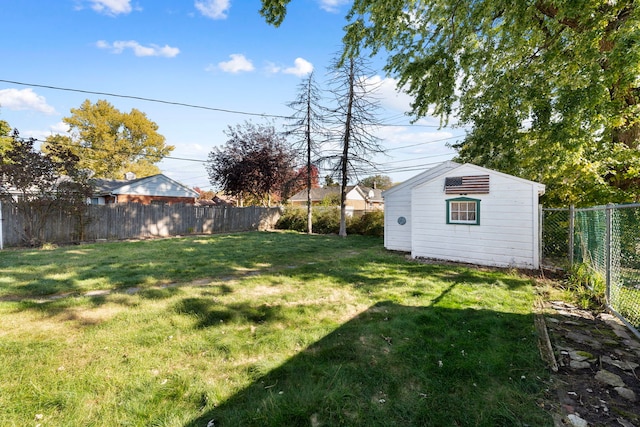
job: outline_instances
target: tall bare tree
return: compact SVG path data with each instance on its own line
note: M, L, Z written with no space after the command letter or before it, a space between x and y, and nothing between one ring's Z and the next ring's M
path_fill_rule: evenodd
M313 163L313 158L319 155L318 151L319 143L326 139L326 132L324 126L327 110L321 103L322 98L321 92L316 83L313 71L299 85L296 99L287 105L295 111L292 117L291 129L289 133L297 138L297 144L304 152L306 167L304 168L307 194L307 233L312 234L312 209L311 192L313 181L313 177L314 169L317 173L317 168Z
M363 166L375 167L373 158L376 154L385 153L374 133L378 121L376 116L379 109L379 104L374 94L377 87L369 77L372 73L368 61L361 57L348 56L337 60L332 65L333 76L330 82L332 95L334 95L337 107L334 112L333 118L340 144L340 151L335 160L335 170L339 173L341 181L341 200L340 204L341 214L339 235L346 238L346 205L347 185L350 178L357 178L357 174Z

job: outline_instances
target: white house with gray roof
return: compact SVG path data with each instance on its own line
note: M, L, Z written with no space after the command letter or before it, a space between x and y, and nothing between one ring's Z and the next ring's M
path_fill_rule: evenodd
M135 176L128 176L129 179L122 180L104 179L94 179L95 191L91 201L92 204L128 203L139 203L146 204L165 203L170 204L177 203L194 204L199 194L194 190L162 174L154 175L136 179Z

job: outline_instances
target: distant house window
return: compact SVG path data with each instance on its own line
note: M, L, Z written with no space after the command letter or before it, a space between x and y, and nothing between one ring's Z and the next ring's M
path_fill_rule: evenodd
M453 199L446 200L447 206L447 224L455 224L480 225L480 200L462 197Z

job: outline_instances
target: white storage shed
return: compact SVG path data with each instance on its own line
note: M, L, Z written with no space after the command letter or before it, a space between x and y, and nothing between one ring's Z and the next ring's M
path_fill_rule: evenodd
M385 207L385 221L384 244L386 249L410 252L413 258L420 257L500 267L538 268L540 250L538 197L544 193L545 185L470 164L460 164L449 161L433 167L410 179L383 192Z

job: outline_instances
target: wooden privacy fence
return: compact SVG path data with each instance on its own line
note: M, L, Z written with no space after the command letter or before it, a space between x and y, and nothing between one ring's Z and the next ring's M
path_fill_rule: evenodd
M226 207L198 206L179 204L169 204L146 205L131 203L127 204L89 205L87 214L81 218L77 216L72 216L59 212L47 219L46 224L39 236L41 241L55 243L66 243L82 241L109 240L152 237L161 237L192 234L207 234L227 232L262 230L274 228L275 224L280 216L280 208L250 207ZM1 214L0 246L23 246L23 235L24 221L8 203L0 204Z

